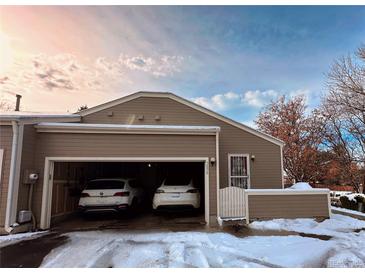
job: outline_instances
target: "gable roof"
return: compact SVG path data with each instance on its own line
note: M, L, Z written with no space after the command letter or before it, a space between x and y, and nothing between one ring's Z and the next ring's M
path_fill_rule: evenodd
M77 112L81 117L86 116L90 114L95 113L108 108L142 97L147 97L168 98L178 102L201 112L213 117L226 123L264 139L279 146L283 146L284 142L272 136L252 128L248 126L233 120L199 105L193 102L176 95L170 92L156 92L140 91L102 104L92 107L88 109Z

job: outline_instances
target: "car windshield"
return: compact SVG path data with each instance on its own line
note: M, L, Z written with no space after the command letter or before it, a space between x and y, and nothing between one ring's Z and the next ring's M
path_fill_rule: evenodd
M85 189L89 190L104 189L123 189L125 183L121 181L117 180L98 180L94 181L90 181L87 185Z
M188 185L190 183L191 179L192 178L181 176L177 176L175 177L167 177L164 183L164 185L173 186L177 186Z

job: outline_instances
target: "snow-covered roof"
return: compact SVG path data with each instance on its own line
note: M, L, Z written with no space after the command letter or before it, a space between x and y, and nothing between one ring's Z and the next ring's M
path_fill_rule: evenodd
M294 184L290 187L286 189L295 189L302 190L313 189L308 182L298 182Z

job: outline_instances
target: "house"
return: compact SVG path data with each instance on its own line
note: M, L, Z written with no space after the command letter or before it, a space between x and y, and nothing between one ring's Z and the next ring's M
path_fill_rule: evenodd
M243 218L247 221L260 218L295 217L329 217L329 191L324 189L306 190L283 190L283 176L282 141L223 116L171 93L159 92L138 92L88 109L75 114L59 115L24 113L19 112L0 115L0 153L1 181L0 226L7 234L13 230L20 211L30 209L35 217L37 227L41 229L49 229L56 218L64 216L75 210L80 189L85 180L99 176L114 176L133 172L142 178L146 187L152 189L163 170L168 172L174 166L201 177L201 189L203 217L206 224L215 225L220 220L226 218Z

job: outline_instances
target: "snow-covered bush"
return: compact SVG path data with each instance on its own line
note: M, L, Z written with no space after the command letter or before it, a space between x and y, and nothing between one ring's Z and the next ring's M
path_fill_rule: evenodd
M359 203L361 203L365 204L365 195L363 194L352 194L348 195L345 195L340 197L340 199L342 207L347 208L347 209L358 210L359 206Z

